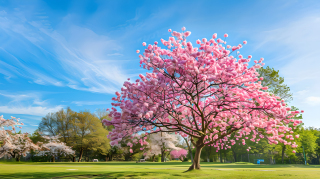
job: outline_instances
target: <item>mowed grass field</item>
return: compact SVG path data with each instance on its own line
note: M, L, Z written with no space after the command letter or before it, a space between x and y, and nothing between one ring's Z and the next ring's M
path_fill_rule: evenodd
M307 166L301 165L266 165L242 164L201 163L202 170L196 171L185 172L191 164L190 162L168 162L164 163L148 162L143 163L127 162L111 162L89 163L39 163L21 162L17 163L11 162L0 163L0 179L11 178L228 178L232 179L263 178L311 178L320 179L320 166L314 165Z

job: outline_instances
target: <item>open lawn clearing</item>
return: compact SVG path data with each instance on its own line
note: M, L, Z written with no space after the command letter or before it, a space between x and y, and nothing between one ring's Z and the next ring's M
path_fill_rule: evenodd
M0 163L0 178L233 178L282 178L320 178L320 166L288 165L264 165L242 164L201 163L202 168L201 171L197 171L185 172L192 163L186 162L173 162L159 163L147 162L143 163L127 162L111 162L89 163L22 163L24 162L16 163L13 162L9 163Z

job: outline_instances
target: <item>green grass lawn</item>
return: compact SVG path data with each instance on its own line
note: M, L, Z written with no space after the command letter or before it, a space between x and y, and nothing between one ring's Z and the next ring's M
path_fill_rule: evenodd
M22 162L18 163L10 162L5 163L0 163L0 178L80 178L233 178L241 178L245 179L250 178L284 178L320 178L320 166L288 165L265 165L243 164L232 164L210 163L201 163L201 170L197 171L185 172L191 164L190 162L175 162L157 163L147 162L143 163L127 162L111 162L89 163L36 163Z

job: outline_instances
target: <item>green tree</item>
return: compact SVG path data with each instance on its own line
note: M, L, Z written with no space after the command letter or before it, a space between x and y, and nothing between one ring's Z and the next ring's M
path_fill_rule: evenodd
M95 112L95 113L100 120L101 121L104 119L111 120L111 117L110 117L108 112L104 109L97 109ZM109 126L104 126L106 130L111 131L113 131L111 130L115 127L111 125ZM103 125L102 122L101 124Z
M65 143L68 145L70 145L72 143L73 137L72 138L73 126L74 122L76 113L73 111L68 107L66 110L61 109L61 110L55 113L56 122L59 134L61 137L60 136L60 141Z
M109 139L107 138L108 132L105 128L101 123L100 119L94 114L87 111L77 113L69 108L65 110L61 109L55 113L50 113L43 117L39 125L38 130L43 133L43 135L55 136L58 135L60 136L59 140L67 145L72 147L76 152L76 154L79 154L79 160L80 162L84 154L87 161L90 157L94 157L98 156L102 157L106 157L110 148ZM75 156L71 156L71 158L75 163Z
M62 109L54 113L50 113L43 117L38 127L38 131L44 134L45 135L54 136L59 135L60 137L59 141L66 143L66 145L71 146L72 146L73 136L72 134L75 117L75 112L73 111L68 107L66 110ZM75 163L75 156L68 156L73 158L71 158Z
M71 135L75 118L75 112L73 111L68 107L66 110L62 109L58 111L55 113L50 113L43 117L39 125L38 130L39 132L43 132L46 135L54 136L59 135L61 136L60 142L61 141L69 145L72 139L72 135Z
M306 160L308 160L308 155L311 155L315 153L318 147L316 141L318 138L318 137L314 135L314 133L310 130L302 128L300 135L301 141L301 146L299 148L299 152L302 153L304 147L304 150L306 154Z
M46 135L55 136L59 134L59 129L57 123L56 114L54 113L49 113L44 117L42 117L42 119L38 127L38 130Z
M29 137L32 141L34 143L40 142L44 142L45 141L38 130L36 130L31 134L30 133Z
M258 70L258 72L263 79L260 83L264 86L268 86L268 92L270 92L275 95L280 97L286 101L287 102L291 101L292 99L292 93L290 93L290 88L285 84L284 83L284 78L279 76L279 69L277 72L274 68L270 68L268 65L266 68L263 68L263 67Z
M87 111L81 111L83 112L75 113L75 120L73 126L73 134L72 132L73 140L73 148L76 149L79 153L79 158L78 162L80 162L83 156L83 153L88 150L99 151L106 154L109 147L109 140L107 137L108 131L104 129L104 128L101 124L101 122L97 116Z
M317 146L315 153L315 155L316 155L314 164L320 164L320 129L314 128L309 128L309 130L311 130L317 138L316 140Z

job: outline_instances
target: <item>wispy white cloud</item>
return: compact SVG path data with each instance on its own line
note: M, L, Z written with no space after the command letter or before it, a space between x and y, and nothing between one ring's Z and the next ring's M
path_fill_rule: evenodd
M310 96L306 98L306 102L310 105L315 105L320 104L320 97L312 96Z
M34 79L34 81L33 82L37 84L44 85L49 85L60 86L64 86L62 82L60 81L58 81L50 77L45 76L45 75L38 74L34 76L38 76L38 75L42 77Z
M99 105L111 103L108 101L73 101L72 103L77 105L78 106L94 105Z
M17 68L11 65L0 60L0 74L1 74L5 75L7 79L10 79L11 77L15 77L17 73L18 75L19 73L19 72ZM1 50L2 50L1 46L0 49Z
M0 92L0 95L5 97L13 99L12 100L12 102L16 102L31 98L33 95L27 94L9 94L5 92Z
M63 108L63 106L59 105L60 106L50 107L32 106L24 106L20 107L16 106L0 106L0 113L3 114L19 114L37 116L44 116L49 113L58 111L59 110Z
M4 91L0 91L0 96L3 96L10 99L11 100L7 103L10 105L21 105L21 103L26 102L30 103L31 100L32 102L32 104L37 105L42 105L40 106L46 105L48 104L47 100L42 100L41 98L42 94L41 96L40 92L13 92L15 93Z
M2 100L0 104L0 114L9 114L13 115L17 114L22 115L29 115L28 118L29 120L30 118L39 120L40 118L35 116L44 116L49 113L58 111L64 107L63 105L49 105L49 104L48 100L43 100L41 99L42 95L41 92L16 92L0 91L0 97L2 97ZM4 100L4 99L8 99L9 100Z
M107 54L107 56L123 56L123 54L118 53L115 53L111 54Z

